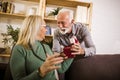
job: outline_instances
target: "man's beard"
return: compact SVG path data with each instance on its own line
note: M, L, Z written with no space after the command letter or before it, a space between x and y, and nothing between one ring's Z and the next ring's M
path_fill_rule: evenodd
M64 35L65 34L69 32L71 28L71 27L64 28L60 28L58 27L60 33Z

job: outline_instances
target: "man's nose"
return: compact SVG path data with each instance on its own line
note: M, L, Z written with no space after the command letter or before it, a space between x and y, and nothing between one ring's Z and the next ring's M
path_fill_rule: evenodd
M61 29L63 26L63 24L60 23L59 26Z

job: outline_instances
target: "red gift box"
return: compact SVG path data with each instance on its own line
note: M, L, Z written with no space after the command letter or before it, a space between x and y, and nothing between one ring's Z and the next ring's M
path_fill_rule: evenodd
M79 42L77 38L75 37L77 36L74 36L70 39L71 45L67 46L63 48L63 51L66 56L68 56L68 58L74 58L76 56L74 55L73 53L72 55L73 51L71 51L71 47L74 43L78 43Z
M68 58L74 58L76 56L70 53L72 53L71 48L71 46L67 46L65 47L64 47L63 51L66 56L68 56Z

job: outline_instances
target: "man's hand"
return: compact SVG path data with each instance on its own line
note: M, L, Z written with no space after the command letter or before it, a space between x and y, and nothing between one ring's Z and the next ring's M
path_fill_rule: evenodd
M84 55L85 53L84 54L84 50L85 49L81 48L80 43L76 43L71 46L71 51L73 51L72 54L75 55Z

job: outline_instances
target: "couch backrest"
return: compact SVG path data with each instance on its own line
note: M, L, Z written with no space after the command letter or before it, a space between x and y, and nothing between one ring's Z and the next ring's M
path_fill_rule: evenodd
M80 58L79 60L79 57L76 58L72 64L67 72L66 71L65 77L66 79L64 80L120 80L120 55L96 55L94 56L93 56L85 58Z

